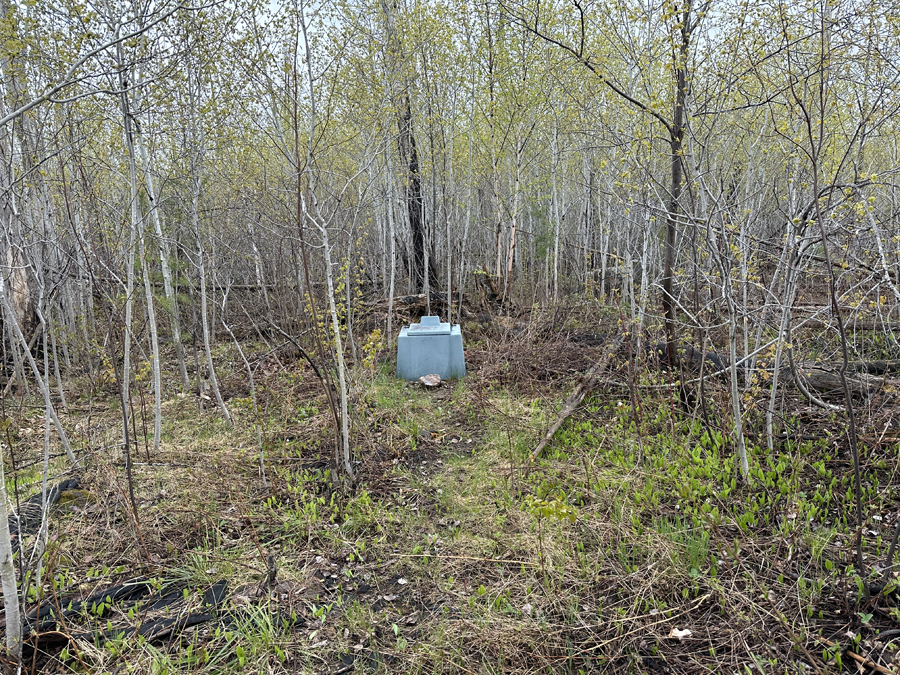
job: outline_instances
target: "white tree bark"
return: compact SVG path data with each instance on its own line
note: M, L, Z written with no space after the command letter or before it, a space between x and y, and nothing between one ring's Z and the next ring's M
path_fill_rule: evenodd
M391 167L391 153L389 142L386 149L385 182L387 193L386 206L387 210L388 232L390 251L390 264L388 298L387 335L387 343L390 349L393 344L392 337L393 321L393 306L395 290L396 264L396 253L395 248L396 232L394 215L395 199Z
M352 481L354 477L350 451L349 406L346 362L345 364L340 322L338 318L335 300L330 243L328 233L328 223L320 216L315 190L314 160L312 146L316 128L315 83L312 68L312 55L308 37L303 4L300 4L300 25L306 59L306 70L310 101L308 158L306 168L313 213L310 213L305 196L300 192L303 216L316 226L321 235L325 267L326 287L332 324L337 365L340 401L341 433L341 456L345 478Z
M162 391L159 344L153 293L149 272L149 259L146 254L144 240L143 227L138 234L138 240L139 254L142 261L142 273L147 311L147 321L150 329L151 345L151 370L153 381L154 403L154 425L153 448L155 452L159 450L161 438L161 423L162 413L161 409Z
M134 282L135 245L138 230L141 226L141 217L138 197L137 176L134 147L132 120L127 95L129 84L122 44L119 41L116 45L116 61L118 76L120 110L123 118L124 136L128 160L130 196L130 223L127 249L125 253L126 278L125 289L125 305L122 378L121 383L121 396L123 408L123 424L127 426L128 414L130 408L131 358ZM107 1L108 19L111 25L115 25L117 34L121 26L114 17ZM128 429L123 427L123 439L128 437ZM131 461L126 457L126 463Z
M561 224L557 179L559 160L559 120L555 117L551 149L551 193L554 230L553 259L553 303L557 304L559 297L559 248Z
M516 129L516 161L513 194L513 205L506 266L503 291L503 301L508 302L510 293L513 274L513 266L517 243L517 235L519 228L521 189L521 173L524 144L521 132L521 121Z
M205 253L199 227L199 198L201 190L202 162L203 153L202 142L194 138L196 145L192 153L192 187L191 222L197 248L197 268L199 280L200 308L200 319L203 335L203 345L207 363L209 378L209 384L215 396L219 409L229 426L233 426L231 416L222 398L218 383L211 351L206 279Z
M891 290L896 299L900 302L900 290L892 280L883 242L883 237L879 226L870 208L866 207L866 216L871 228L876 241L879 259L883 274L882 280Z
M649 291L651 283L650 276L650 270L649 249L652 230L649 209L646 213L647 222L643 234L641 265L641 281L638 310L636 349L640 354L643 341L643 329L644 321L649 300ZM626 274L632 274L632 270L626 270Z
M190 382L186 366L184 348L181 338L181 330L178 304L173 282L169 259L171 255L168 240L164 235L161 215L159 208L159 196L156 191L147 151L141 137L137 135L136 144L140 155L145 177L147 189L150 201L150 218L153 223L159 251L160 266L166 298L170 306L170 329L175 350L183 390L190 389ZM154 370L154 378L158 375L159 367ZM145 260L145 265L149 264L149 260ZM145 257L143 251L140 256ZM153 352L158 353L155 348Z
M725 299L728 312L729 356L731 367L729 371L735 444L736 443L742 478L745 482L749 482L749 468L743 426L743 421L737 364L738 360L738 346L737 341L738 315L731 275L732 261L727 255L731 250L723 222L721 234L722 242L719 242L719 236L710 219L707 219L707 237L710 253L718 269L721 279L722 292ZM701 179L701 200L703 211L707 214L707 190Z
M68 457L73 464L78 463L69 443L67 436L59 420L51 401L49 388L44 384L44 380L15 317L14 311L6 294L4 274L0 270L0 310L5 311L5 318L4 323L10 326L32 370L44 400L45 408L49 413Z
M12 657L18 660L21 655L22 627L20 612L17 584L9 526L9 499L6 487L4 467L4 462L0 461L0 582L2 586L6 626L6 647ZM0 274L0 289L4 282Z
M200 231L199 220L199 201L202 187L203 165L206 151L204 137L200 121L197 117L197 111L203 92L203 84L195 69L199 66L189 61L187 90L188 98L188 133L190 176L192 190L191 207L191 225L195 240L197 255L196 267L199 279L200 307L200 320L203 336L203 345L206 358L209 378L209 385L215 396L218 408L229 426L233 426L233 421L221 395L211 351L211 341L206 274L206 255Z

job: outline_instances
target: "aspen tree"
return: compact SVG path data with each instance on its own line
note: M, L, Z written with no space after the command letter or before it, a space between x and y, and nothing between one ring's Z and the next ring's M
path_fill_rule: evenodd
M339 419L340 423L339 437L340 445L336 449L336 468L340 466L345 480L352 482L355 477L351 460L347 368L345 363L341 327L336 308L330 243L328 229L329 224L320 211L316 191L316 163L313 148L317 122L315 79L313 75L313 54L311 50L305 16L305 7L302 2L295 9L299 26L298 39L302 39L305 59L309 100L308 141L304 175L309 193L309 202L301 185L301 166L298 147L295 159L298 182L299 212L317 228L321 237L325 269L326 287L335 348L340 401ZM295 144L298 135L295 110ZM294 72L296 78L297 57L295 52ZM304 252L304 264L308 271L308 262ZM294 95L296 99L297 93L295 85Z
M398 128L397 144L404 177L403 186L411 238L412 256L410 263L410 281L414 288L427 290L430 284L436 285L435 269L428 250L428 229L422 187L422 181L419 154L415 133L409 84L402 71L403 54L401 40L396 29L394 0L381 0L381 9L385 25L387 70L390 78L392 102L395 108Z
M5 461L0 461L0 582L2 586L5 620L6 648L17 661L21 655L22 625L20 613L16 572L13 560L13 551L9 526L9 497L6 486L4 470ZM8 300L5 288L5 274L0 269L0 313L4 319L4 324L11 323L21 336L18 325ZM50 413L49 396L45 396L45 410ZM39 376L32 358L32 366L35 371L35 377ZM26 353L30 357L30 352L26 348Z
M598 79L600 84L627 105L659 123L666 130L669 149L669 180L666 204L666 218L664 254L664 268L661 299L664 315L669 365L675 372L679 370L676 328L677 321L675 292L674 288L678 223L684 179L683 156L689 84L689 62L694 34L705 13L708 3L695 12L693 0L687 0L679 4L667 1L663 4L661 21L668 27L672 59L671 67L673 92L670 117L664 116L655 100L642 100L639 93L628 90L610 70L608 66L598 61L586 47L587 39L584 10L578 4L580 26L573 33L559 33L557 24L541 22L541 13L521 6L512 15L517 22L540 38L567 52Z
M199 316L203 338L203 346L207 369L209 386L213 393L219 410L229 426L233 426L231 416L221 394L212 356L207 281L206 253L199 225L200 198L202 187L203 166L206 149L204 143L203 134L197 114L197 109L203 86L197 69L200 65L192 64L188 81L188 121L189 125L188 136L191 195L190 215L191 225L196 247L196 262L199 284L200 306Z

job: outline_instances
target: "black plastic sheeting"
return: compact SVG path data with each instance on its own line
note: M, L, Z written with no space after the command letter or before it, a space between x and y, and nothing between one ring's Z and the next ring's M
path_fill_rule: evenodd
M228 596L227 581L220 580L202 590L202 597L198 597L200 589L184 581L162 581L139 577L96 592L84 599L68 598L57 601L50 599L25 614L23 624L24 655L27 662L36 652L50 653L65 646L73 639L85 640L101 645L114 640L140 637L152 643L176 638L182 631L209 622L228 628L247 617L252 608L229 609L225 607ZM22 537L36 534L39 530L45 501L40 492L20 504L18 517L10 516L9 523L14 549L18 549ZM46 500L47 508L57 503L65 491L79 489L78 479L71 478L48 489ZM295 614L287 615L279 609L274 609L276 622L288 630L306 626L306 618ZM0 637L6 632L0 626Z
M103 642L130 636L141 636L152 641L169 636L173 633L215 619L215 610L227 596L227 581L220 580L205 591L199 611L172 611L186 610L185 585L176 583L160 587L149 580L138 578L98 592L83 600L67 601L58 608L48 605L28 612L25 617L24 638L29 642L38 637L43 647L47 641L69 642L69 638L92 639L97 636ZM120 626L92 633L81 631L70 633L66 630L67 623L83 623L87 620L101 620L109 617L114 610L127 616L130 609L133 616L145 617L138 625ZM160 610L168 610L165 616L156 616Z
M136 578L95 593L85 599L61 601L59 606L45 605L28 612L25 617L23 635L26 649L50 652L63 647L73 639L81 639L100 644L125 638L141 637L150 642L176 638L181 631L209 622L228 628L246 616L248 609L224 609L228 589L226 580L220 580L206 588L199 603L190 586L183 582L161 583L144 578ZM295 629L306 625L305 617L297 615L286 615L276 610L278 621L286 628ZM138 622L86 631L80 628L90 623L108 626L108 622L120 622L129 616L137 617ZM71 630L77 624L80 629Z
M43 509L43 494L39 492L20 504L18 517L14 516L9 516L9 526L12 539L14 543L14 548L18 547L21 537L36 534L40 527ZM48 488L46 504L48 509L59 501L63 492L80 488L79 481L73 477Z

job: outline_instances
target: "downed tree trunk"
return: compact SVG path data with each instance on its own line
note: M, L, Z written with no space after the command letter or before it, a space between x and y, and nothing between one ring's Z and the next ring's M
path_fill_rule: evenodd
M604 355L584 375L575 389L564 402L557 418L533 452L531 456L532 461L538 459L546 446L550 443L566 419L577 410L585 398L595 387L599 381L599 377L606 368L611 360L624 344L625 334L621 333L610 345L604 349Z
M848 364L850 369L857 372L867 373L873 375L900 374L900 361L894 360L876 360L872 361L855 361Z
M583 376L576 387L564 402L557 417L531 455L531 461L537 460L563 424L580 406L589 393L601 382L600 377L625 342L625 334L620 334L605 348L602 356ZM851 368L858 372L845 374L852 395L866 398L872 396L880 390L885 382L884 378L867 373L887 373L900 372L900 361L873 361L850 363ZM822 393L841 392L842 386L837 365L810 363L796 363L799 375L803 378L805 386ZM787 383L797 384L788 367L785 367L784 375ZM712 364L726 370L732 366L717 357L718 361ZM717 356L711 353L705 357L711 361L710 356ZM706 373L704 379L711 377L710 373ZM610 385L625 386L609 382Z
M843 388L837 365L813 364L797 363L799 373L807 386L821 393L842 392ZM878 392L884 383L884 378L860 372L852 374L848 372L846 376L847 382L851 395L858 397L868 397Z

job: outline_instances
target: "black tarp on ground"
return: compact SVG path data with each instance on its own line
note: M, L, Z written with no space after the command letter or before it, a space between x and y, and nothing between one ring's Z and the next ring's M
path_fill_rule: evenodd
M60 600L59 605L47 604L31 610L25 616L24 637L26 661L31 661L35 651L46 655L63 648L73 639L84 640L100 645L115 640L140 637L150 642L159 642L175 638L183 631L200 624L209 623L229 628L247 617L253 608L229 609L225 607L228 596L227 581L221 580L205 588L198 603L197 589L183 582L162 583L139 577L97 592L82 600L72 599ZM298 615L287 615L274 607L275 618L285 629L296 629L306 625L306 619ZM97 628L85 631L86 624L95 624Z

